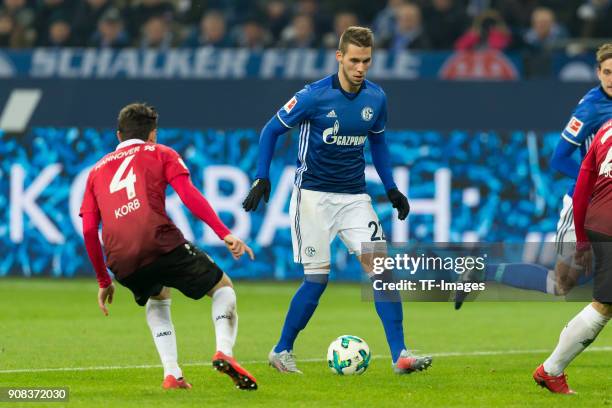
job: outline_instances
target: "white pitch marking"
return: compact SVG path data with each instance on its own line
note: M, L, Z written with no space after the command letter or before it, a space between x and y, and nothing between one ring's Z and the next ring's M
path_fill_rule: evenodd
M140 365L118 366L102 366L80 367L47 368L31 369L16 369L0 370L0 374L25 373L55 372L70 371L98 371L128 369L138 369L161 368L161 364L153 365ZM482 351L460 352L447 352L433 353L427 354L433 357L446 357L479 356L512 355L550 353L551 349L536 349L534 350L500 350ZM602 346L600 347L592 347L585 350L585 352L608 352L612 351L612 346ZM192 362L190 363L182 363L181 366L211 366L211 362ZM267 364L268 360L252 360L250 361L241 361L242 364ZM325 362L325 359L317 358L309 358L305 359L299 359L299 362ZM389 355L374 355L371 359L388 359Z

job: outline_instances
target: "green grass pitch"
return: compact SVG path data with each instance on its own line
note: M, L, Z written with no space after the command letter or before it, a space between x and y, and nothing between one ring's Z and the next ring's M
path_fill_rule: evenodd
M577 358L568 370L570 384L579 394L574 396L554 395L534 384L531 374L553 348L563 325L583 307L585 303L541 302L478 302L465 304L463 310L456 312L450 303L404 303L405 329L408 346L421 352L434 354L433 366L428 371L399 377L392 372L383 331L372 304L361 300L359 286L331 282L310 324L297 340L295 352L304 375L281 375L267 366L266 358L279 333L289 301L299 283L260 283L236 282L240 326L235 355L258 379L260 390L252 392L235 390L229 378L214 371L209 363L215 348L209 298L194 302L175 291L172 311L178 342L180 362L193 390L161 390L162 371L144 316L144 309L137 306L126 289L119 287L109 317L103 317L96 305L97 288L94 280L51 280L1 279L0 284L0 387L70 387L69 403L28 404L4 403L0 406L136 407L229 406L301 406L528 407L612 406L612 328L606 328L588 351ZM368 371L362 376L343 377L332 374L325 361L327 345L340 334L353 334L366 339L374 356Z

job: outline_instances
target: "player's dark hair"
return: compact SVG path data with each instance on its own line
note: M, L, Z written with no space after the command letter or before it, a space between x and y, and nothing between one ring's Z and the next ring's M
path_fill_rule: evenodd
M612 43L605 43L598 48L596 55L597 63L598 63L598 67L601 67L601 64L608 59L612 58Z
M145 103L132 103L122 108L118 117L118 129L120 133L121 141L132 139L139 139L147 141L150 132L157 128L158 114L155 108Z
M344 54L347 50L349 44L355 45L359 47L372 47L373 41L373 34L370 28L365 27L355 26L351 26L346 29L340 37L338 49Z

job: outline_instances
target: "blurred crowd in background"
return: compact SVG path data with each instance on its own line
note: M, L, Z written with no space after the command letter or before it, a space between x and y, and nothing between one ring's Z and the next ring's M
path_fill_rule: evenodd
M612 0L381 0L377 1L349 0L138 0L0 0L0 48L54 47L135 47L161 49L176 47L242 47L255 50L271 47L337 49L339 34L350 25L366 25L373 28L377 47L392 50L461 50L487 48L502 50L548 50L563 46L576 39L590 40L612 38Z

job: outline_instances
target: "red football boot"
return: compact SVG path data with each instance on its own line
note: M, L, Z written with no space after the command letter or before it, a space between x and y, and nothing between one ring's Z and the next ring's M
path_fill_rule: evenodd
M192 385L186 382L186 381L182 376L178 379L172 375L167 375L164 380L161 386L165 389L191 389Z
M218 371L227 374L234 382L237 388L244 390L256 390L257 386L256 379L245 369L238 364L234 358L226 355L220 351L217 351L212 359L212 366Z
M568 387L567 380L567 375L563 373L558 376L551 376L545 372L543 364L542 364L533 372L533 377L537 384L544 388L546 388L550 391L554 393L567 394L575 394L575 392Z

